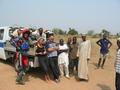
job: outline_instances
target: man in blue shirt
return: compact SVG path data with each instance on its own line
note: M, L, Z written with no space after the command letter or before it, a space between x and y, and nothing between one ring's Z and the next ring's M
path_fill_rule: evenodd
M100 58L99 59L97 68L99 68L101 65L102 70L104 65L104 64L106 60L107 54L108 56L109 49L112 45L112 43L108 40L106 35L103 35L103 38L97 41L96 43L101 47L100 52ZM101 64L101 60L103 59L102 66Z
M54 36L52 35L50 35L47 42L47 47L48 55L49 63L53 76L55 81L57 82L61 81L59 79L60 73L58 65L58 53L57 52L59 48L58 49L57 45L54 41Z

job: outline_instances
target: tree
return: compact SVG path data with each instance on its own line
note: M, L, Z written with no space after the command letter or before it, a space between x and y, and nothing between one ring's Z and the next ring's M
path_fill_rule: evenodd
M68 34L71 35L78 35L78 33L75 29L71 28L69 28Z
M94 30L89 30L87 33L87 35L92 36L94 35Z
M103 29L101 33L102 34L106 35L107 36L111 35L110 34L110 32L105 29Z
M64 31L60 29L59 31L59 35L64 35L66 33Z
M58 28L54 28L52 31L54 34L59 35L65 35L66 33L66 31L62 31L64 30Z
M59 34L59 29L57 28L53 28L52 31L54 34Z

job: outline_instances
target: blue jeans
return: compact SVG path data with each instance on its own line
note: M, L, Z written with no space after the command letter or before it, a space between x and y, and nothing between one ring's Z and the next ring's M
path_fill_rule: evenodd
M49 62L50 68L52 72L54 79L55 81L55 79L59 79L60 73L59 67L58 64L58 58L56 57L49 57Z

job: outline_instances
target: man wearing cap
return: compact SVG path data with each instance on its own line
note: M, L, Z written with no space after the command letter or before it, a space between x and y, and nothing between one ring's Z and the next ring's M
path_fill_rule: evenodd
M96 42L100 47L101 48L100 51L100 58L99 59L97 68L99 68L101 65L102 70L104 65L104 64L106 60L109 50L109 49L112 45L113 44L109 41L111 40L108 40L106 35L104 34L102 39L101 39ZM101 60L103 59L102 66L101 64Z
M79 56L78 67L78 77L81 81L82 80L88 81L88 60L90 59L91 49L91 44L90 40L86 40L86 34L82 34L82 41L80 43L78 47L77 56L78 58Z

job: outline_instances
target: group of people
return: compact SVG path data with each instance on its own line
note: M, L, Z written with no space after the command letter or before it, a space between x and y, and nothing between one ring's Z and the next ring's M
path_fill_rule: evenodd
M68 41L65 43L64 39L60 39L58 43L54 41L54 35L53 33L49 33L46 39L46 31L43 31L43 30L41 27L38 31L40 32L33 32L34 35L36 35L37 41L35 44L36 48L36 57L38 57L38 60L40 65L44 72L45 78L45 79L47 82L51 82L53 80L58 83L59 81L60 83L60 77L66 76L65 77L69 79L70 79L71 76L76 75L77 75L78 79L87 81L89 80L88 73L88 61L90 60L91 52L91 41L86 39L86 34L82 34L81 37L81 41L78 42L77 37L68 38ZM19 60L20 65L17 76L16 82L24 84L23 83L23 76L25 75L26 69L28 65L28 60L27 56L28 56L27 52L29 51L30 45L30 39L29 41L30 34L29 29L26 29L24 28L21 34L20 30L17 31L17 37L16 37L13 32L13 36L15 36L12 43L16 48L16 57L20 59L21 57L21 60ZM103 70L104 67L104 64L108 55L109 51L109 50L112 45L111 41L109 39L108 40L106 35L102 35L104 36L99 40L96 42L100 47L100 58L99 58L97 67L99 70L100 66ZM120 90L119 84L120 84L120 48L120 40L117 41L118 49L116 65L116 88L119 88L119 89L116 90ZM52 79L51 80L51 75L54 78ZM22 33L22 37L21 35ZM102 65L101 63L102 61Z
M91 48L91 44L90 40L86 40L86 35L84 34L82 34L82 40L79 44L77 41L77 37L69 38L67 43L66 44L62 38L61 40L60 38L59 43L54 42L54 35L51 35L48 39L48 41L46 41L46 45L43 45L47 47L46 48L48 60L49 65L53 74L54 79L57 83L58 82L60 81L60 77L61 77L65 75L65 77L69 79L70 77L70 75L75 75L75 69L78 74L78 78L81 79L89 81L88 80L88 67L87 62L90 58Z
M58 44L54 40L54 35L50 35L47 41L46 42L43 38L39 38L37 44L36 54L37 56L42 69L44 70L45 74L45 80L47 81L51 81L50 75L50 71L52 72L53 80L56 82L60 82L60 77L64 76L69 79L70 79L70 75L75 75L74 71L75 69L78 74L78 77L79 79L88 80L88 67L87 62L90 58L91 46L90 40L86 40L86 35L82 35L82 42L81 40L80 45L77 41L77 37L73 37L72 39L69 38L67 43L65 43L63 39L60 39Z
M27 69L29 60L28 59L28 52L31 44L33 44L37 47L36 48L35 54L38 59L40 66L43 70L44 71L45 79L47 82L51 82L52 81L51 76L52 76L54 81L56 82L60 82L60 77L64 76L69 79L71 75L72 77L75 73L75 69L76 71L76 75L78 72L78 77L81 79L88 80L88 73L87 60L91 59L90 58L91 45L90 40L86 40L86 35L84 34L82 34L82 41L79 43L78 44L77 37L69 38L68 39L67 43L65 43L64 39L60 39L58 43L54 41L54 35L53 33L49 33L46 39L46 34L41 27L38 31L39 32L33 32L33 35L36 35L36 40L38 40L34 43L31 43L30 36L31 34L29 29L27 28L22 28L22 29L14 31L12 35L11 43L16 49L16 58L18 61L19 65L17 73L17 77L16 82L23 84L25 83L23 79Z

